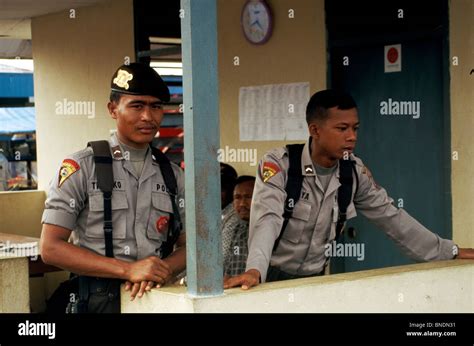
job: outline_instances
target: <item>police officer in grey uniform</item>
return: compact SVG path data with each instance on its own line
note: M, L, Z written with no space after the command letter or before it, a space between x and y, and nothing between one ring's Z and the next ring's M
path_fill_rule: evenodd
M137 63L119 67L112 78L110 100L108 108L111 117L116 120L117 132L109 139L114 179L112 197L113 258L105 256L104 226L104 201L102 193L98 186L93 151L90 147L68 156L63 162L56 177L52 180L42 219L43 226L40 244L43 262L63 268L78 275L93 278L90 286L88 312L120 312L119 287L125 281L125 290L131 290L131 297L140 296L154 287L164 285L185 268L185 232L181 233L176 243L174 252L164 259L160 258L173 210L171 199L156 157L152 153L150 146L164 116L162 104L170 99L169 90L159 75L149 66ZM184 174L178 166L171 163L177 185L176 202L184 225ZM73 231L74 244L67 241Z
M303 181L300 198L294 206L293 214L275 250L273 248L282 228L284 207L287 195L285 189L288 179L289 160L287 148L274 149L265 154L259 165L251 210L249 244L249 254L245 273L225 281L224 288L238 286L247 289L261 282L299 278L324 274L325 268L328 262L327 247L335 238L338 212L339 160L345 156L355 161L355 169L357 176L352 185L352 198L346 210L346 219L355 218L359 211L398 244L406 255L418 261L446 260L456 258L474 258L474 249L459 249L451 240L443 239L428 230L404 210L396 208L385 190L376 184L369 170L360 159L352 154L356 143L359 121L355 102L350 95L333 90L324 90L313 95L307 105L306 116L310 134L310 138L304 146L301 156L301 164Z

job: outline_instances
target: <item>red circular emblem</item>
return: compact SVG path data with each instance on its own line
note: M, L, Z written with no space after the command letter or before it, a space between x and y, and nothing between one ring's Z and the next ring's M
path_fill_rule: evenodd
M156 228L159 233L162 233L168 230L169 217L163 216L161 216L156 222Z
M393 64L394 63L397 61L398 57L398 52L396 48L393 47L389 49L387 53L387 58L389 62Z

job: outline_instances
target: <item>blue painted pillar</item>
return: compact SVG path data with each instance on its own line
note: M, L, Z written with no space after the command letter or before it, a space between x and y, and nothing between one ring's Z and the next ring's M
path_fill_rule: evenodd
M181 0L181 18L183 72L184 120L184 145L186 204L187 258L187 277L188 293L199 296L208 296L223 294L222 281L223 277L220 224L221 217L220 188L220 170L216 155L220 142L218 80L217 63L217 8L216 0Z

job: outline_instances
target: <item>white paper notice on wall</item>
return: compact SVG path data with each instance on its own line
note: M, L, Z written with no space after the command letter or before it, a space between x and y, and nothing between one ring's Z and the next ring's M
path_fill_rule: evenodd
M402 56L401 43L396 45L392 45L384 46L384 72L386 73L397 72L401 72L402 66Z
M300 83L278 84L255 86L251 86L241 87L239 91L239 119L240 141L261 141L280 140L284 141L295 140L307 140L309 135L305 118L306 105L309 100L309 82L304 82Z

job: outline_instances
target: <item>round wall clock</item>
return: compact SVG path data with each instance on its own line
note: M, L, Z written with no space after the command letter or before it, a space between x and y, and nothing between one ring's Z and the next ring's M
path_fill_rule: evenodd
M262 44L266 42L270 39L272 33L273 23L272 12L265 0L248 0L243 7L241 15L241 24L244 35L249 42L253 44Z

